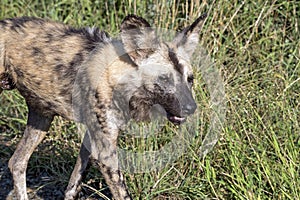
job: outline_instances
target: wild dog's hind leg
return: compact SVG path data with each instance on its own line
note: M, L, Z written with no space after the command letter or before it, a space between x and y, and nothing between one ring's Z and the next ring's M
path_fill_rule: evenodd
M26 189L26 170L29 159L34 150L44 137L50 126L52 121L53 117L47 117L43 116L29 108L29 111L27 125L24 134L15 151L9 162L9 167L13 176L14 184L14 191L18 200L28 200Z
M89 135L87 132L84 137L84 139L81 145L80 151L77 159L76 164L70 178L69 183L66 190L65 195L65 200L74 200L77 195L79 191L79 186L81 182L82 176L86 168L90 158L91 153L90 152L86 145L87 145L91 146L88 144L86 144L90 142Z

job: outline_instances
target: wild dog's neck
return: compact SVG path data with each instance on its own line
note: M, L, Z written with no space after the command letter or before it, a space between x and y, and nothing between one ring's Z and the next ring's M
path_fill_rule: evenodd
M100 82L102 88L103 83L106 82L110 84L110 86L115 86L115 85L125 72L134 71L137 69L134 63L130 59L124 50L121 41L114 41L98 48L91 56L90 60L86 64L85 66L93 88L97 88Z
M96 100L97 104L105 102L108 105L113 105L118 111L122 110L125 118L128 114L128 102L132 92L139 84L137 79L138 77L138 67L131 61L129 57L125 52L122 46L122 43L117 41L118 42L109 43L104 46L99 48L93 52L89 60L86 62L84 67L87 73L86 77L88 77L91 85L91 89L96 91Z

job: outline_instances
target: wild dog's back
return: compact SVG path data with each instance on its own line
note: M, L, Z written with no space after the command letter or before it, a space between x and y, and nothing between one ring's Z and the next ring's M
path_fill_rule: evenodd
M71 97L73 84L79 67L87 58L88 54L98 45L110 41L108 34L100 31L96 28L90 28L76 29L63 24L42 19L27 17L8 19L0 21L0 72L6 71L12 76L17 88L24 97L30 106L39 110L43 110L43 114L52 115L57 114L67 118L71 118Z

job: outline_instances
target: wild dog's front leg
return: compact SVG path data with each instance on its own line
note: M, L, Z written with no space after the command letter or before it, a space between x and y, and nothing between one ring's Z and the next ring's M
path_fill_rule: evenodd
M31 109L29 107L29 111L27 125L24 134L15 151L9 162L9 167L13 176L14 184L14 191L18 200L28 200L26 189L26 170L29 159L34 150L44 137L49 128L52 121L53 117L45 117L40 115Z
M113 195L116 200L122 199L127 200L131 199L127 191L123 176L120 170L118 170L118 162L117 155L114 153L117 152L110 147L116 146L111 144L110 140L101 141L102 145L104 141L108 146L108 150L104 150L101 154L103 162L98 161L97 164L98 164L103 175ZM94 140L90 140L90 134L88 131L85 135L83 142L81 146L79 155L77 159L76 164L73 171L67 188L65 194L65 200L73 200L77 195L79 191L79 186L81 182L82 176L86 168L90 158L91 154L92 148L94 148L93 152L99 152L100 149L95 150L96 145L94 141L98 139L94 138Z
M113 196L115 200L130 200L132 199L129 194L126 187L123 175L119 169L115 169L111 167L100 162L98 164L103 175L106 181L107 185L108 185Z
M116 200L132 200L128 192L123 175L121 172L117 155L117 139L119 130L114 122L114 117L109 114L105 115L110 117L104 117L105 110L101 113L103 117L99 118L99 115L98 118L101 126L100 130L91 131L90 134L91 153L91 157L96 159L98 164L107 184L109 187L113 197Z

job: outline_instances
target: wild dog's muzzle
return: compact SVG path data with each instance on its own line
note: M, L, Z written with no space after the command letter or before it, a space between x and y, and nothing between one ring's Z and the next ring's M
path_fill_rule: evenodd
M186 117L194 113L197 107L197 106L190 90L185 84L178 84L176 87L176 92L175 94L171 93L165 94L162 97L158 102L165 110L166 111L168 120L174 124L178 125L183 123L186 121Z
M155 105L159 105L163 109L154 110L161 114L166 114L167 119L174 124L178 125L184 123L187 116L192 114L196 111L197 106L193 98L191 91L188 86L184 83L178 85L174 88L168 91L168 87L163 87L160 85L155 85L153 89L150 90L143 86L141 87L133 93L129 100L129 108L130 116L137 121L145 121L150 120L150 116L152 111ZM115 98L118 99L123 99L121 98Z

